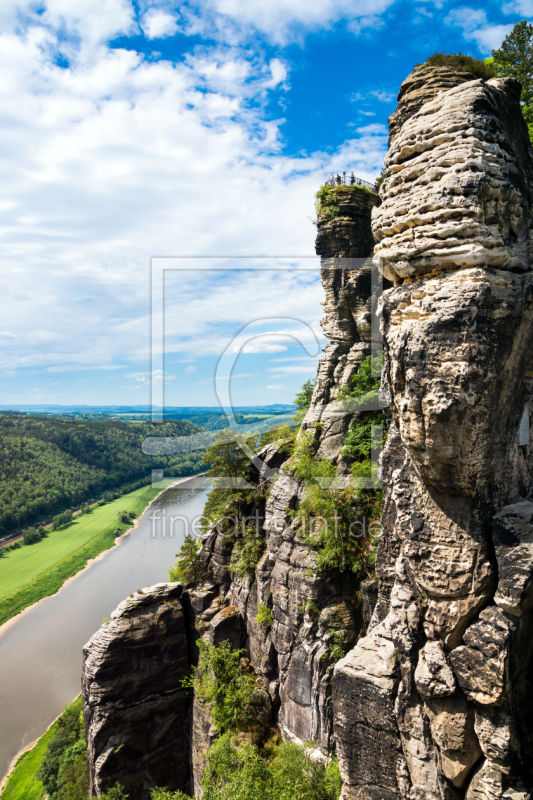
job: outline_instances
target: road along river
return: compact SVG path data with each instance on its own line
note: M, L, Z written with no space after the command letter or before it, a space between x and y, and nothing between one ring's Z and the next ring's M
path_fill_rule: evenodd
M74 578L56 595L41 602L5 625L0 635L0 781L17 753L41 736L66 704L79 694L82 662L82 647L121 601L135 590L167 580L168 567L173 564L187 527L192 534L192 523L201 516L209 486L208 478L197 476L163 492L139 518L136 527L115 546Z

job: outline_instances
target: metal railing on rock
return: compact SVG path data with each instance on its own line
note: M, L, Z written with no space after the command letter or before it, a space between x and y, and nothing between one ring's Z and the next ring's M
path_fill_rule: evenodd
M325 183L326 186L339 186L343 185L348 186L363 186L373 192L378 194L379 187L377 182L373 184L358 177L352 172L349 174L344 172L340 173L330 173Z

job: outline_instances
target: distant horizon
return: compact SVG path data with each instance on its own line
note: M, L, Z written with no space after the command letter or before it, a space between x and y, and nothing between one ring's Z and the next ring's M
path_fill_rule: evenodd
M315 249L315 194L331 173L347 171L372 184L381 173L388 147L388 117L395 111L399 87L415 66L437 52L463 52L484 60L522 18L533 16L532 0L427 0L374 0L315 2L188 2L177 7L166 2L43 3L3 3L2 34L9 78L2 87L2 145L0 149L3 271L0 384L5 403L84 404L150 402L152 388L166 390L165 403L217 407L217 367L224 354L238 356L230 373L233 403L240 405L293 399L304 381L316 374L316 358L295 333L306 324L316 340L316 353L327 343L319 325L323 295ZM153 300L161 288L164 329L152 332ZM252 327L257 336L234 351L234 340ZM158 345L164 350L164 364L153 365ZM157 272L150 260L175 262Z
M52 404L29 404L0 404L0 410L48 409L68 409L77 410L85 409L137 411L141 411L148 412L153 409L159 409L163 408L166 411L184 411L191 410L225 414L226 412L219 406L196 406L192 405L184 406L169 406L147 405L105 404L101 405L83 404L68 404L64 405ZM274 404L265 404L236 406L231 410L238 413L244 409L296 409L296 405L292 403L276 403Z

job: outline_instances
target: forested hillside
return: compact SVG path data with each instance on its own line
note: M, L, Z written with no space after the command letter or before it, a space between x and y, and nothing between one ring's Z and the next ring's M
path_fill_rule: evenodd
M30 415L0 414L0 537L54 515L65 509L74 507L105 492L150 476L152 469L164 469L167 476L185 476L200 471L202 467L200 451L161 456L148 456L142 453L141 442L148 436L184 436L200 432L200 428L188 422L180 421L157 424L146 422L128 424L117 421L70 420Z
M179 417L184 421L186 420L207 430L212 431L224 430L232 425L224 413L203 413L201 414L192 414ZM235 422L239 425L249 425L266 420L271 421L276 418L274 414L248 414L234 413ZM170 414L166 414L167 419L174 418Z

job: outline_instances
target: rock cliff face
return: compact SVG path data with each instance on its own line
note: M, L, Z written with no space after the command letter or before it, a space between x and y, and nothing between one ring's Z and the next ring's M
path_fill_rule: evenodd
M90 793L98 795L120 782L133 800L149 800L151 789L157 786L188 790L190 778L188 748L190 702L180 684L189 666L185 617L181 584L159 584L134 594L118 606L108 624L104 624L85 646L82 687L88 754Z
M252 576L240 578L228 570L234 542L213 528L203 538L201 552L207 576L203 585L183 592L178 584L159 585L129 598L86 646L83 685L92 789L100 792L120 780L135 800L145 800L154 784L176 788L190 785L198 799L206 752L215 734L209 710L194 698L192 712L179 683L189 664L197 661L199 636L214 644L227 640L245 649L263 688L262 712L288 740L314 740L318 759L337 749L344 784L342 800L530 800L533 784L533 449L529 441L529 417L533 396L533 254L531 250L533 155L519 105L520 87L512 79L483 81L454 69L417 67L400 88L399 106L390 119L391 140L380 202L364 191L334 189L336 212L319 214L317 242L325 294L323 327L330 341L319 363L315 392L302 427L315 437L318 454L334 462L341 477L349 472L340 452L355 415L340 410L336 398L370 352L370 307L373 289L369 268L355 269L350 259L373 256L385 279L381 316L385 362L381 395L389 399L389 432L381 466L385 505L375 575L361 584L343 572L316 572L316 556L300 537L290 512L302 501L306 486L289 471L279 442L262 450L247 514L258 518L266 549ZM340 633L349 651L336 665L331 655L332 630ZM256 622L260 604L272 610L272 627ZM282 470L266 494L270 469Z
M272 487L265 505L258 509L266 542L266 550L251 579L231 578L227 568L232 553L227 539L213 531L204 536L202 550L214 592L227 591L227 600L237 611L245 632L251 663L270 695L274 721L286 739L316 742L317 756L330 754L334 749L331 684L334 663L329 653L333 630L339 632L349 647L362 633L364 612L355 577L338 572L316 573L316 558L299 537L289 513L302 499L306 487L284 470L279 447L270 444L260 455L265 465L281 469L281 475ZM302 426L318 436L318 453L343 466L339 454L353 414L340 414L335 401L335 387L346 384L370 350L370 269L347 271L340 259L368 257L372 252L371 211L378 200L373 194L357 190L339 191L338 196L339 214L332 219L318 215L317 253L322 256L322 281L326 297L322 325L331 342L320 361L312 404ZM210 722L206 719L195 735L199 745L192 744L197 792ZM271 608L273 622L269 630L255 621L259 603ZM304 609L310 600L319 612ZM255 508L251 508L248 515L254 517Z
M532 384L533 306L530 246L533 155L519 105L520 86L511 79L461 80L436 94L437 76L429 70L430 91L422 92L424 73L419 69L405 84L419 86L418 103L409 105L409 91L400 93L400 106L391 119L392 142L381 192L382 204L374 211L375 261L396 286L385 292L381 307L386 360L384 378L391 397L391 429L383 459L385 510L378 558L379 598L368 633L335 669L333 698L335 729L346 800L466 798L472 800L528 797L532 787L531 680L531 505L527 498L531 485L532 453L529 444L529 406Z

